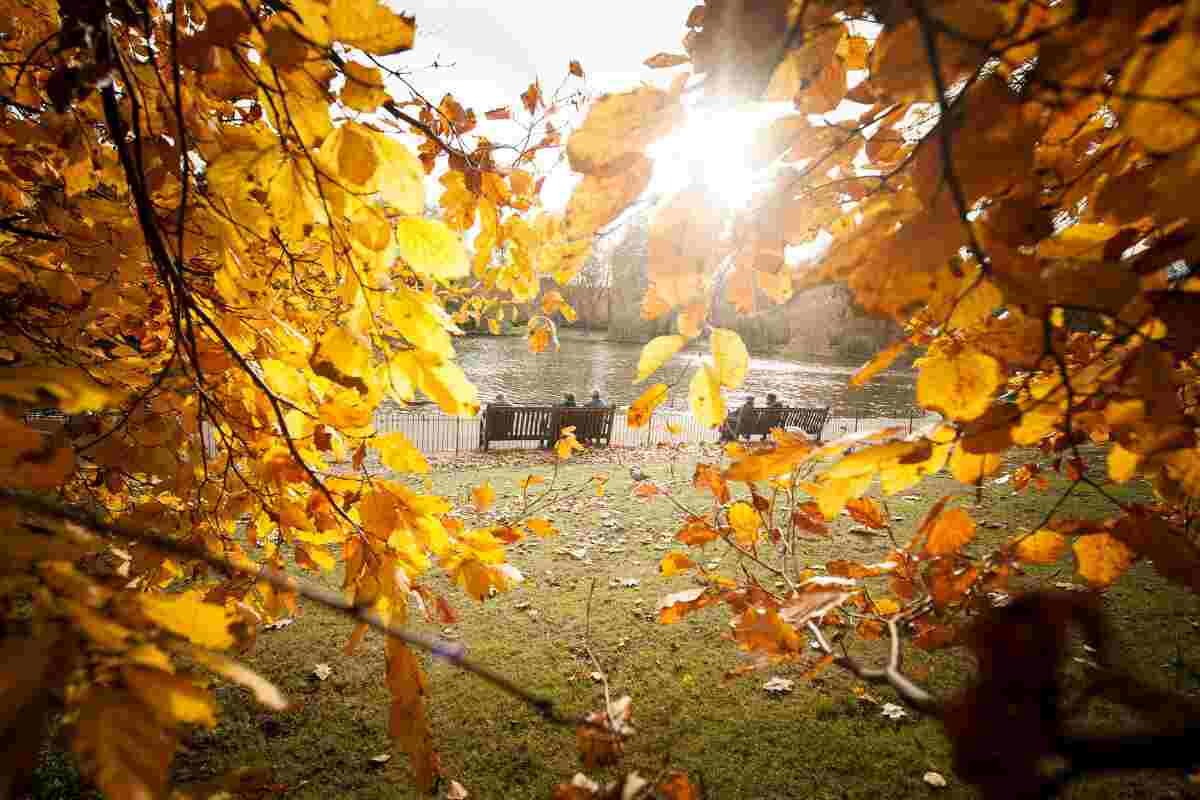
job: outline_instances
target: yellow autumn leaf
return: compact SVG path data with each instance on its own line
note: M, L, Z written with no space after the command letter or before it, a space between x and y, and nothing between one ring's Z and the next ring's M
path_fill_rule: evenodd
M384 87L382 72L377 67L361 65L355 62L347 62L344 68L346 82L341 93L341 99L348 107L361 112L372 112L390 99Z
M535 534L543 537L556 535L558 531L547 519L535 517L529 519L524 522L524 526L530 531Z
M586 448L576 439L573 426L563 429L562 433L555 444L555 450L557 455L560 460L564 460L568 458L576 451L582 451Z
M654 411L668 397L668 388L666 384L658 383L647 388L631 405L628 411L626 420L628 427L633 428L644 427L650 419Z
M1116 107L1122 123L1121 127L1148 149L1157 152L1173 152L1193 144L1200 138L1200 125L1195 118L1197 107L1196 95L1200 87L1200 74L1194 60L1200 40L1191 24L1185 24L1165 43L1146 41L1140 45L1128 62L1122 65L1121 76L1116 88L1122 98ZM1180 98L1172 102L1160 102L1158 98Z
M396 13L388 8L382 0L331 0L328 15L331 38L378 56L388 55L412 49L417 24L414 17Z
M678 335L657 336L643 347L638 364L638 375L634 383L640 383L656 371L686 344L686 338Z
M1066 551L1068 543L1066 537L1055 531L1047 529L1040 529L1032 534L1021 539L1014 550L1018 559L1027 563L1047 565L1055 563L1062 555Z
M999 362L990 355L969 346L952 346L931 349L931 353L918 361L920 371L917 383L917 400L923 407L930 408L956 420L971 420L983 414L989 406L992 396L1004 381L1004 374Z
M1078 574L1093 588L1106 588L1116 581L1132 564L1135 559L1135 553L1120 540L1107 533L1096 533L1078 537L1075 541L1073 548L1077 563Z
M46 393L54 398L54 404L63 413L72 414L101 409L114 402L109 390L99 385L81 370L67 367L1 367L0 372L0 395L9 397L46 407Z
M424 474L429 472L430 466L426 458L402 432L395 432L379 436L371 440L372 445L379 451L381 460L384 465L395 471Z
M748 547L754 544L757 540L761 526L761 518L757 511L748 502L738 501L729 508L728 515L730 525L734 531L736 540L743 546Z
M126 665L120 669L127 687L167 725L180 723L199 724L211 728L216 726L215 705L209 693L182 677L174 674L141 666Z
M950 469L955 478L961 482L969 484L978 484L983 478L994 474L999 471L1002 465L1001 454L995 453L974 454L967 451L960 442L955 448L950 458Z
M665 427L668 432L672 435L678 436L682 431L682 425L678 423L674 422L668 422Z
M530 487L545 483L546 479L543 477L538 475L530 474L518 484L521 488L523 493L527 493Z
M425 173L421 162L403 142L377 131L372 131L372 140L384 167L376 172L376 191L383 202L400 213L411 215L419 215L424 211L425 191Z
M314 372L348 388L357 388L363 385L362 378L368 373L370 365L370 350L365 342L345 328L334 325L323 335L313 356L311 363Z
M826 520L832 520L843 510L849 500L861 496L870 485L874 477L872 472L839 479L825 479L815 483L805 484L801 487L816 500L819 510Z
M567 156L572 170L584 174L602 175L617 171L613 165L620 165L633 154L640 154L653 141L668 132L684 120L683 109L677 97L654 87L644 86L629 92L605 95L593 103L583 123L571 135L567 144Z
M490 333L495 336L501 335L502 330L499 320L492 318L488 320L488 328Z
M689 401L692 412L702 425L712 428L718 427L725 419L725 404L720 392L720 384L716 372L711 365L704 363L696 371L689 386Z
M203 601L203 591L192 590L177 594L141 594L137 596L142 613L155 624L200 646L218 650L230 647L235 642L228 629L234 621L232 615L225 607Z
M1114 482L1123 483L1131 479L1137 472L1141 458L1137 453L1124 447L1120 443L1115 443L1107 455L1107 465L1109 476Z
M742 384L749 367L749 353L739 334L732 330L715 328L711 332L710 342L714 364L720 384L725 388L736 389Z
M455 354L450 333L460 330L450 320L447 314L433 295L403 286L397 286L388 291L382 306L388 320L405 339L415 347L435 354L445 359L452 359Z
M409 350L395 353L388 366L393 376L403 376L408 383L435 401L444 413L454 416L473 416L479 411L478 389L469 381L457 363L430 353Z
M685 570L690 569L696 566L695 562L690 559L685 553L668 553L660 562L660 574L666 577L669 577Z
M446 280L467 277L470 269L470 261L460 236L441 221L409 216L402 219L397 223L395 231L399 254L414 271L429 277Z
M476 511L481 513L490 509L494 502L495 498L495 491L489 480L471 489L471 493L472 501Z

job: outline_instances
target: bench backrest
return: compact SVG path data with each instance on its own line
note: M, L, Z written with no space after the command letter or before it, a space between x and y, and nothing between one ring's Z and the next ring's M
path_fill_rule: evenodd
M610 439L615 409L611 407L560 407L555 409L556 413L552 423L551 438L557 440L563 427L575 426L574 434L577 440Z
M489 405L485 410L484 423L487 441L523 441L543 439L555 409L550 406L525 406Z
M819 436L829 416L829 408L812 408L779 407L775 408L755 408L753 414L739 425L738 436L767 435L772 428L798 428L810 436Z
M810 436L819 437L830 415L829 407L823 408L799 408L787 409L788 412L784 427L797 427Z

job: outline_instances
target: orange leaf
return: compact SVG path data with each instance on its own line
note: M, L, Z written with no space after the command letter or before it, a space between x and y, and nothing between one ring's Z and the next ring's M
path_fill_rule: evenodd
M490 482L486 481L484 483L471 489L471 494L474 506L477 512L481 513L487 511L492 505L495 499L495 492Z
M538 536L549 536L556 535L558 531L553 526L549 521L543 518L530 518L524 522L525 527Z
M526 111L530 114L535 113L538 106L543 103L542 96L538 82L531 83L526 91L521 94L521 98Z
M668 68L687 63L691 60L687 55L675 54L661 52L643 61L643 64L652 69Z
M1017 558L1024 562L1036 564L1054 564L1066 550L1068 543L1066 537L1055 531L1047 529L1040 529L1031 535L1023 538L1018 542L1015 550Z
M717 468L709 464L697 463L693 479L693 486L697 489L708 489L720 504L729 503L730 495L728 485Z
M960 508L952 508L937 515L929 526L924 551L927 555L940 556L955 554L974 537L976 525L972 518Z
M1090 586L1101 589L1110 586L1131 566L1135 559L1135 553L1120 540L1107 533L1095 533L1076 538L1073 548L1077 563L1078 573Z
M664 576L668 577L676 574L680 572L697 566L688 556L682 553L670 553L660 561L660 573Z
M778 655L801 652L805 646L805 642L793 626L784 621L778 612L773 609L753 607L747 609L738 616L732 634L740 649L750 651L761 651Z
M389 721L389 734L408 755L416 784L423 792L428 792L440 771L425 710L426 679L414 655L405 643L389 637L387 641L387 681L392 697Z
M878 564L866 565L846 560L835 560L827 562L825 566L828 574L834 576L855 579L879 576L889 574L897 568L897 564L893 562L883 562Z
M849 382L851 386L860 387L864 385L880 372L889 367L903 353L909 348L909 341L905 339L891 345L876 354L853 375Z
M585 77L583 69L579 61L573 59L569 64L569 74L582 79Z
M881 530L890 526L885 519L883 510L875 500L865 497L849 500L846 505L846 509L854 520L874 530Z
M644 427L649 421L655 409L667 398L668 388L666 384L656 383L645 390L629 408L626 420L628 427L633 428Z
M679 621L687 614L716 602L717 598L713 595L707 594L705 588L696 588L673 593L661 599L658 604L659 620L660 624L671 624Z
M686 525L677 532L675 538L679 541L690 546L696 546L705 544L719 538L719 534L705 519L695 517L690 519Z
M978 575L977 571L973 566L960 570L955 569L948 561L943 559L936 562L926 575L926 582L930 589L931 598L936 608L943 608L949 605L959 602L974 583Z

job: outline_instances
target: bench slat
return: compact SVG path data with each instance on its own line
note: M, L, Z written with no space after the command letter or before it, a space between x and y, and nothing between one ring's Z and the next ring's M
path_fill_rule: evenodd
M578 441L608 446L611 438L615 408L609 407L506 406L489 405L484 411L484 416L480 430L480 448L487 451L492 442L507 441L540 441L544 447L551 447L557 439L563 427L576 426L575 434Z
M782 407L778 408L756 408L750 418L741 420L737 432L737 436L747 438L757 435L765 439L772 428L796 428L813 437L819 437L829 417L830 407L820 408Z

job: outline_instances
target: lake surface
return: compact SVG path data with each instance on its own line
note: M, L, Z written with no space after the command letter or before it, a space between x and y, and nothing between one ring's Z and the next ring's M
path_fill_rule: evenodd
M473 337L456 340L459 362L467 375L479 388L481 401L486 403L501 393L514 403L552 403L560 401L564 392L573 392L581 404L598 388L606 402L624 406L636 399L650 382L676 383L665 406L685 410L691 370L708 354L707 345L679 353L644 384L632 385L642 345L606 341L601 334L568 333L562 336L559 352L530 353L524 337ZM726 404L736 405L752 394L760 405L768 392L775 392L786 406L832 406L832 414L843 417L905 417L915 405L915 374L910 370L886 370L861 389L850 389L846 383L862 361L810 360L800 361L753 356L745 382L739 390L726 393Z

